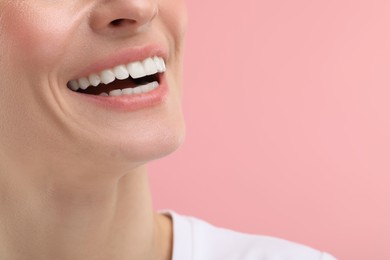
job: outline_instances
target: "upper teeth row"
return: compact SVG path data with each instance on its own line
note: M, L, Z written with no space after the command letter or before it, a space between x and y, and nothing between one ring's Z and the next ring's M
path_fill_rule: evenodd
M154 56L156 57L146 59L142 61L131 62L126 65L119 65L111 69L104 70L99 73L94 73L86 77L81 78L76 80L72 80L68 83L68 87L76 92L80 88L84 90L91 86L95 86L95 87L101 83L108 84L112 82L116 79L122 80L127 78L130 76L134 79L141 78L146 76L164 72L166 71L166 67L163 58L158 57Z

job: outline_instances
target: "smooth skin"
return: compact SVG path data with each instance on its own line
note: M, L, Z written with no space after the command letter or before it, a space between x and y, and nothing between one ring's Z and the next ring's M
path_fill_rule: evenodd
M157 213L153 208L146 167L147 162L166 156L176 150L184 140L185 128L181 110L181 86L183 41L186 25L186 13L184 0L73 0L59 1L37 0L0 0L0 220L0 259L81 260L89 259L120 260L170 260L172 256L172 222L170 218ZM118 50L130 47L141 47L150 44L165 46L169 51L166 75L170 93L163 103L155 106L124 113L95 106L87 102L80 102L66 86L67 82L89 65L113 54Z

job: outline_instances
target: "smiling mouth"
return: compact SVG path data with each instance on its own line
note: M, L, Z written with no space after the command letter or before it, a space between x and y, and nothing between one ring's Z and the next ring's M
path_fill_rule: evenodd
M75 92L92 95L109 96L135 95L149 92L155 89L159 86L161 74L165 72L166 68L164 59L156 56L145 59L142 61L137 61L126 64L120 65L110 69L106 69L98 73L94 73L82 78L69 81L67 85L69 89Z

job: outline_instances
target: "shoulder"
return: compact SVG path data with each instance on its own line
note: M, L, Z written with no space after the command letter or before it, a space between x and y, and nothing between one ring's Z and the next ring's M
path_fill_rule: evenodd
M178 223L188 223L188 227L191 227L191 238L193 259L212 260L217 260L221 259L226 260L301 260L337 260L328 254L327 254L304 245L273 237L243 233L215 226L207 222L197 218L188 216L183 216L173 213ZM175 228L180 228L179 225Z

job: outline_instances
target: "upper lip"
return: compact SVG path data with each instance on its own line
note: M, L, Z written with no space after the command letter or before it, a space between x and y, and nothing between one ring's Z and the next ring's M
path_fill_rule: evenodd
M168 52L166 48L165 48L160 45L146 45L148 46L136 47L122 49L114 53L109 55L106 57L95 62L88 66L74 77L73 79L77 79L80 78L85 77L93 73L97 73L106 69L114 68L119 65L126 64L132 62L145 60L145 59L150 57L157 56L162 58L166 61L168 56Z

